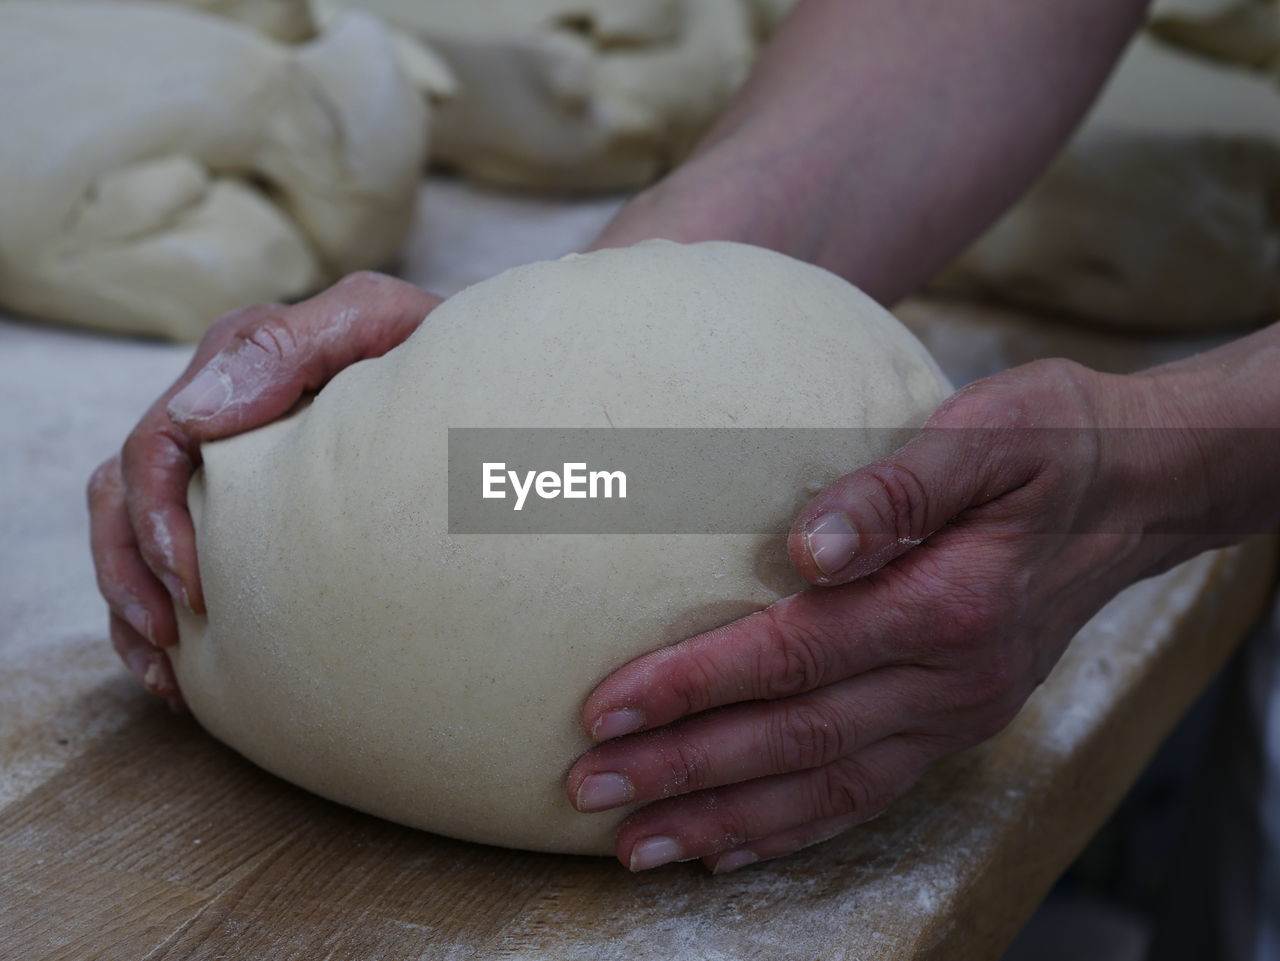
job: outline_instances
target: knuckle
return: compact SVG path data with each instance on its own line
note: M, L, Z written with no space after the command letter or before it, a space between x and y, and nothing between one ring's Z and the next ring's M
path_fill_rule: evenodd
M111 646L122 660L126 658L128 652L136 646L124 630L125 624L117 617L113 615L108 617L108 632Z
M713 705L716 701L715 693L719 687L720 671L716 668L712 659L702 654L695 654L682 659L678 669L669 674L668 690L675 702L679 715L696 713Z
M759 696L768 699L782 699L812 690L821 685L829 673L830 659L829 649L835 639L827 637L813 621L789 614L786 604L776 604L765 611L767 633L757 669L759 680Z
M1058 415L1088 405L1088 385L1096 373L1078 362L1062 358L1045 358L1032 361L996 375L975 382L961 389L941 404L926 426L1001 430L1042 427L1046 407L1052 408Z
M355 292L366 291L372 293L385 290L403 283L386 274L374 270L362 269L346 275L337 282L333 287Z
M660 797L667 797L710 786L712 766L711 758L704 746L693 739L678 734L665 737L658 752L661 775L657 786Z
M970 557L970 569L960 573L953 570L938 571L925 567L911 573L900 581L900 598L903 603L917 610L928 613L930 621L936 625L935 635L946 650L960 650L967 656L991 646L996 639L1003 637L1017 620L1017 609L1007 587L1009 581L1001 576L1001 565L992 564L989 559Z
M941 699L944 713L950 716L960 715L969 718L997 713L1009 720L1017 709L1009 707L1017 702L1022 673L1008 654L998 651L981 656L968 658L966 667L956 674Z
M1075 361L1064 358L1038 359L1015 370L1010 391L1026 401L1017 408L1021 418L1015 426L1029 428L1043 425L1043 411L1050 408L1063 426L1088 423L1092 402L1091 384L1096 377L1095 372Z
M285 309L282 304L273 302L263 302L244 307L223 315L211 324L201 343L208 343L224 340L246 325L259 322L266 316Z
M95 509L104 503L106 499L115 493L118 489L120 476L120 454L112 456L98 465L91 474L86 485L86 496L90 507Z
M851 760L829 764L814 782L815 797L811 800L818 817L835 817L848 814L855 814L861 818L868 818L876 813L883 805L884 793L874 776L864 765Z
M884 533L899 539L919 539L931 533L927 528L930 498L926 485L912 469L901 463L881 462L864 468L863 476L874 488L879 496L871 500L880 515L878 520Z
M968 674L963 686L965 694L966 706L972 708L983 708L1000 703L1006 699L1012 686L1012 672L1004 658L994 658L987 665Z
M851 739L846 720L834 717L828 711L811 704L796 704L788 707L780 713L774 724L771 745L775 770L784 771L801 770L821 766L843 755Z
M238 332L235 337L237 352L255 351L274 361L283 361L295 354L299 346L298 338L292 326L285 316L276 314L269 317Z
M704 853L713 853L737 846L751 839L756 833L751 823L752 819L748 813L735 804L723 806L715 805L715 826L707 845L712 849Z
M938 406L925 425L929 429L942 429L961 430L1003 426L1010 412L1010 403L1013 393L1007 383L1002 380L1003 375L997 375L963 386Z
M126 438L121 449L120 459L121 473L126 478L146 461L149 448L152 442L153 433L139 426L132 431Z
M126 439L121 450L119 472L120 484L125 487L147 486L155 481L157 471L163 474L178 469L190 468L191 456L188 450L188 443L179 428L166 421L148 426L140 424Z
M1083 388L1085 382L1092 378L1094 372L1084 365L1076 361L1061 357L1054 357L1035 360L1023 366L1020 371L1031 383L1043 385L1048 389L1074 392Z
M967 589L963 587L955 587L951 603L945 605L949 621L946 627L947 635L963 645L984 642L1003 627L1003 605L988 593L978 589Z

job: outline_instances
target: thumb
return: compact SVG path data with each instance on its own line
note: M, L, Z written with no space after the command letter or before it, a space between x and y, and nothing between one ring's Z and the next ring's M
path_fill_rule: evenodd
M371 272L354 273L317 296L293 306L277 308L235 332L228 341L167 404L168 415L192 440L207 441L261 426L288 411L305 392L318 389L342 369L358 361L380 356L404 341L442 299L408 283Z
M789 535L788 550L792 564L805 580L823 586L847 583L874 572L930 536L966 509L987 502L1023 484L1033 471L1027 459L1010 455L991 428L928 427L891 456L844 476L815 497L796 520Z

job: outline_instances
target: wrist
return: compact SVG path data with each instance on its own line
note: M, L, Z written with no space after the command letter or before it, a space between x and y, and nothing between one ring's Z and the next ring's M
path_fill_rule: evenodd
M1280 524L1280 503L1274 496L1275 477L1280 476L1280 430L1275 417L1259 417L1267 408L1266 389L1252 374L1236 365L1208 355L1134 375L1102 375L1111 397L1106 425L1123 427L1105 441L1110 449L1108 486L1136 520L1135 525L1160 556L1155 569L1160 571L1200 552L1229 545Z
M741 163L733 165L723 162L714 147L694 156L662 180L631 198L587 249L628 246L645 240L659 238L685 243L718 240L748 243L804 258L778 211L769 204L758 177Z

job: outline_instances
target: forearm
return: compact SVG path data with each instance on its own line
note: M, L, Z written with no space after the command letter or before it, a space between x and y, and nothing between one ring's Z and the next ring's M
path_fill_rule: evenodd
M1280 329L1280 322L1211 351L1135 374L1103 374L1076 367L1088 444L1074 446L1075 433L1067 433L1048 464L1054 471L1081 472L1090 494L1070 529L1082 532L1128 536L1108 542L1113 550L1101 567L1120 574L1122 584L1161 572L1201 552L1236 543L1250 534L1280 528ZM1033 413L1038 420L1052 424L1060 414L1042 406Z
M1168 444L1176 457L1153 483L1166 485L1165 502L1176 504L1189 495L1192 499L1186 513L1188 528L1201 534L1204 548L1237 541L1243 534L1280 526L1280 322L1275 324L1216 349L1132 376L1142 387L1150 409L1132 414L1135 422L1174 427ZM1181 519L1170 518L1170 527L1178 527Z
M1010 204L1039 174L1082 116L1141 17L1145 0L950 0L803 0L765 52L738 97L690 158L667 178L629 203L594 246L621 246L654 236L678 240L732 239L767 246L831 269L888 303L928 277Z

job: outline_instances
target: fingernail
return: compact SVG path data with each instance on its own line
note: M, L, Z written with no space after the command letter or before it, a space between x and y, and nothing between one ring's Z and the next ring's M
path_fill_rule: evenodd
M760 861L758 855L749 850L740 850L729 853L717 860L713 869L713 873L718 875L737 870Z
M158 646L152 631L152 622L149 614L140 602L129 602L122 613L126 622L139 634L154 646Z
M155 676L155 672L158 668L155 655L150 652L139 650L133 650L126 655L126 663L131 671L147 689L151 690L152 680Z
M633 848L630 860L630 870L636 872L651 869L669 863L680 860L684 854L680 845L674 838L662 836L653 836L638 842Z
M628 778L615 772L604 772L586 777L579 787L576 798L576 806L580 811L589 812L601 811L629 803L634 797L634 787Z
M175 603L179 604L189 612L194 613L187 590L181 579L171 572L164 572L160 576L162 582Z
M823 515L810 525L805 536L806 547L814 563L824 575L830 576L847 566L852 560L858 548L859 538L848 518L843 512L832 512Z
M229 405L232 395L232 385L229 377L223 370L207 365L199 374L170 400L167 410L171 418L178 423L194 419L212 417L224 410Z
M644 725L644 717L642 713L633 709L620 709L607 712L598 718L592 728L591 735L597 741L603 741L633 733L641 729Z

